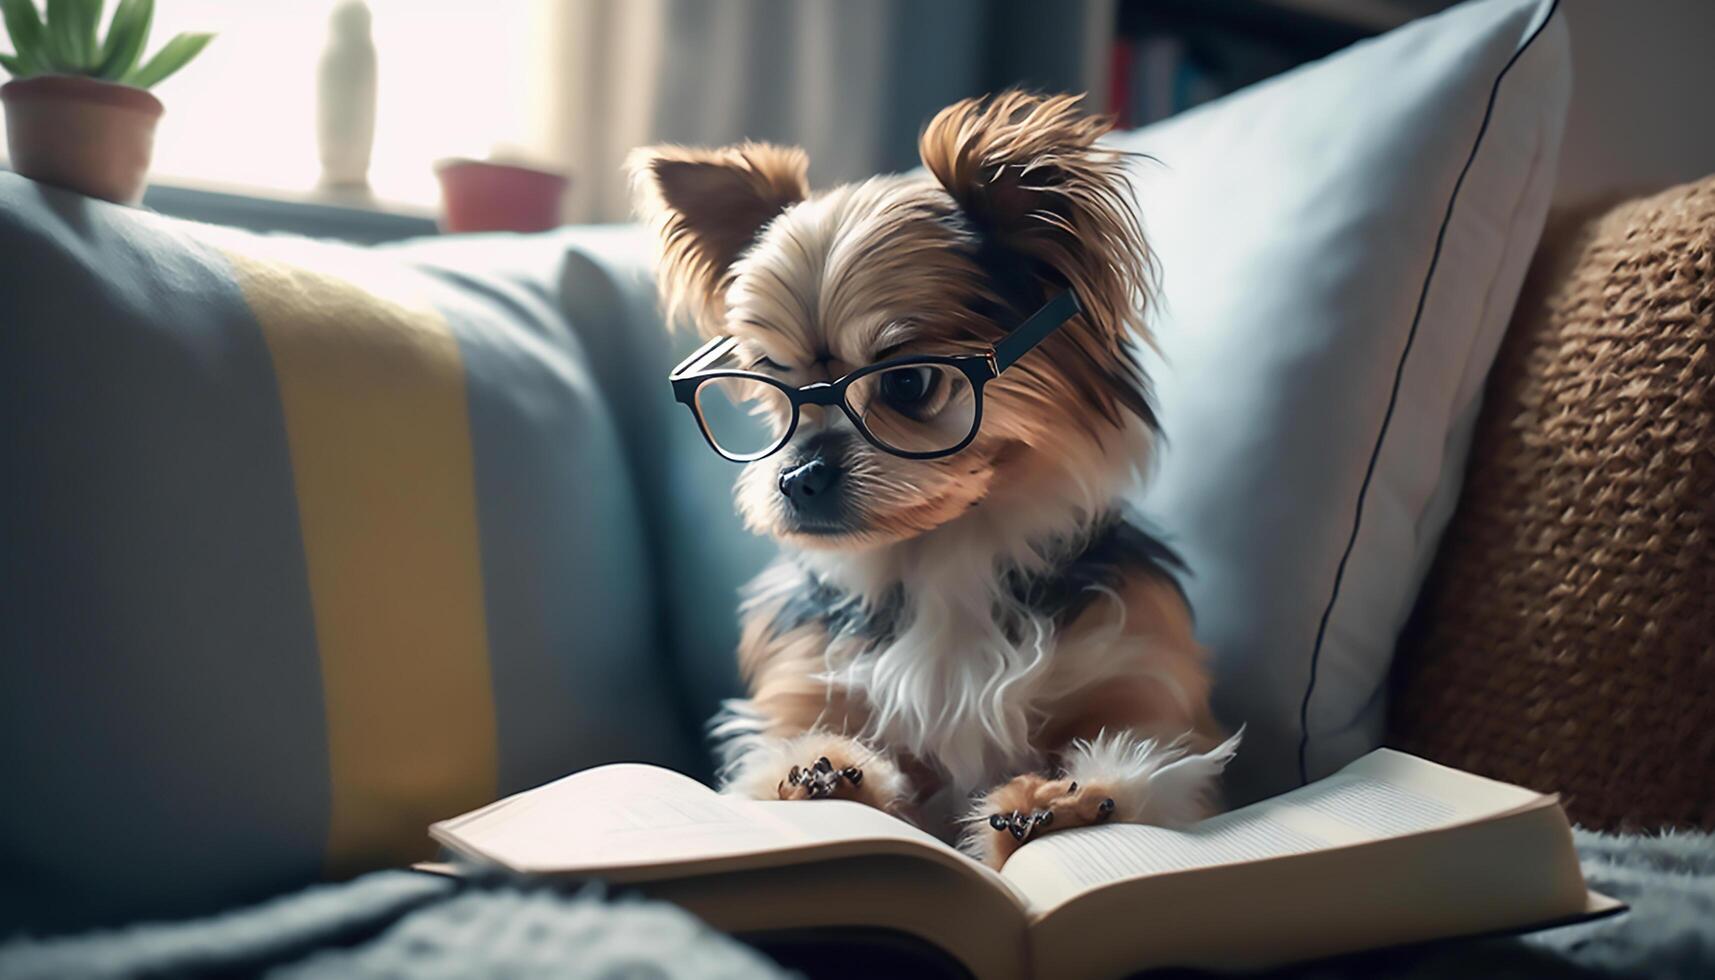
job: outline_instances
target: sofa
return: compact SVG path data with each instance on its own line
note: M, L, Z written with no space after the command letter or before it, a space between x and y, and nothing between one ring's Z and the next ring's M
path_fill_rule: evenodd
M737 589L773 552L735 524L728 492L733 475L666 395L665 371L695 340L661 322L646 230L631 226L569 228L541 235L432 238L374 247L239 232L116 207L0 173L0 786L1 976L582 972L647 968L668 976L763 975L783 965L826 976L946 968L931 951L822 937L718 937L670 909L616 896L482 879L459 883L397 869L430 856L426 824L586 766L628 758L711 776L701 726L739 686L732 659ZM1546 215L1554 171L1525 152L1499 206L1511 235L1486 269L1505 302L1480 306L1490 328L1448 351L1463 402L1447 405L1403 573L1386 583L1400 598L1363 627L1386 640L1373 686L1338 690L1364 645L1348 636L1322 690L1352 704L1348 719L1258 748L1257 779L1312 776L1367 739L1567 795L1591 884L1633 904L1631 916L1525 938L1473 941L1307 966L1292 975L1705 975L1715 968L1715 804L1711 804L1710 413L1715 276L1709 182ZM1491 4L1492 60L1537 84L1518 100L1521 147L1557 137L1554 5ZM1464 103L1429 120L1462 133L1510 111L1476 73L1461 81ZM1170 260L1212 204L1143 205ZM1211 141L1221 117L1206 112L1163 132L1120 136L1145 152ZM1428 187L1491 179L1459 146L1419 174ZM1225 615L1215 568L1197 585L1205 630L1274 629ZM1449 231L1438 198L1403 223L1387 201L1359 217L1391 227ZM1420 37L1396 51L1367 49L1409 91L1403 59L1437 51ZM1266 660L1224 705L1230 714L1275 686ZM1290 104L1303 76L1245 97L1253 107ZM1430 255L1427 232L1398 251L1408 266ZM1439 148L1389 145L1387 160L1428 158ZM1356 582L1366 612L1383 609L1376 581ZM1163 314L1164 327L1199 311L1188 296ZM1279 702L1285 725L1299 719L1297 689ZM1168 458L1163 482L1194 482ZM1479 221L1471 247L1497 237Z

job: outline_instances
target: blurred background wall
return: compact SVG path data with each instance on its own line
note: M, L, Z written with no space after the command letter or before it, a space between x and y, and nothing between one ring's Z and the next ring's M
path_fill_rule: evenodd
M620 164L631 147L661 141L714 145L742 138L800 144L809 150L813 183L833 183L914 165L917 129L939 108L964 97L1017 83L1046 89L1097 90L1119 0L1064 0L1052 3L1006 0L553 0L540 6L530 62L537 68L531 89L532 151L567 166L577 175L566 206L570 220L614 220L626 213Z
M1715 90L1715 0L1565 0L1573 49L1574 92L1562 145L1556 204L1571 204L1653 190L1715 173L1715 111L1707 107ZM1689 114L1683 107L1700 103L1699 111Z

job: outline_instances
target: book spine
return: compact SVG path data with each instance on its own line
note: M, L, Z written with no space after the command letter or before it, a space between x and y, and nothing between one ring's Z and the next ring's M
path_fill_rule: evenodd
M1109 111L1115 118L1117 127L1123 129L1135 128L1138 124L1134 105L1131 99L1132 90L1133 50L1131 43L1122 38L1116 41L1111 47L1109 85Z

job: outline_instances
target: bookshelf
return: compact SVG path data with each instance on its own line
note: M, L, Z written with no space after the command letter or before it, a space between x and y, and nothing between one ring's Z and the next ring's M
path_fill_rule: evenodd
M1292 68L1450 5L1450 0L1119 0L1109 75L1108 106L1125 128L1147 125Z

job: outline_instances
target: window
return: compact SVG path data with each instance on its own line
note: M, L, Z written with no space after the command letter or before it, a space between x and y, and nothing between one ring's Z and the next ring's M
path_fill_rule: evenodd
M230 189L299 193L314 190L320 171L315 133L317 64L326 41L330 1L296 0L256 3L227 0L160 0L150 49L182 30L213 30L219 34L199 58L157 89L168 110L158 132L153 173L156 182L208 184ZM434 160L451 155L485 155L497 144L523 143L532 0L370 0L378 59L378 107L369 183L380 201L431 206L439 194L431 168Z

